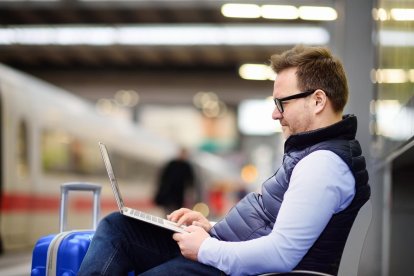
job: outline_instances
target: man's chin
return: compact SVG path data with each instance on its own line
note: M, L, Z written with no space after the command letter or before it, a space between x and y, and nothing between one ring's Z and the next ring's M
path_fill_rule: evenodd
M291 134L288 128L289 127L283 126L282 127L282 134L284 138L284 139L288 139L288 138Z

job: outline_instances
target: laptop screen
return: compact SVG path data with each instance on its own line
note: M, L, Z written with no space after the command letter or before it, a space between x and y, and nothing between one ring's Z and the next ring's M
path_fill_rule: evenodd
M115 176L112 167L109 157L106 147L103 143L99 142L99 145L102 157L110 180L111 184L119 209L122 210L124 206L124 205Z

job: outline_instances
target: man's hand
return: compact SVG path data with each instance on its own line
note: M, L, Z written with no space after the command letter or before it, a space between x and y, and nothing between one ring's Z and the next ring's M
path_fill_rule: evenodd
M175 222L179 225L196 225L202 227L205 231L209 232L212 227L212 226L208 220L199 212L194 211L186 208L182 208L173 212L169 215L167 215L167 219L173 222Z
M203 241L209 237L209 235L201 226L192 225L185 228L188 233L174 233L173 238L177 243L183 256L189 259L196 261L198 260L197 258L200 247ZM194 224L198 224L195 221Z

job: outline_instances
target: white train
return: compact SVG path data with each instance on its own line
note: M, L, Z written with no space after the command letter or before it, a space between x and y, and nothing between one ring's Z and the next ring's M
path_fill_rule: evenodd
M156 136L141 128L136 124L99 115L93 105L57 87L4 66L0 64L0 181L0 235L4 250L10 250L31 247L39 237L59 230L58 222L60 195L60 183L77 181L98 183L103 186L101 203L102 215L116 210L115 203L99 152L98 141L104 142L109 150L117 177L128 205L146 209L154 207L151 200L154 190L154 185L160 166L174 155L179 148L176 144ZM193 155L205 187L210 181L236 179L238 171L217 157L198 152ZM91 197L79 194L70 202L69 227L86 228L90 226Z

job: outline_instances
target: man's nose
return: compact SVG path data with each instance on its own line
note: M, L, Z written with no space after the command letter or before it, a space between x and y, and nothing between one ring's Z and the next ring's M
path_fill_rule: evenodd
M277 107L275 105L275 107L272 113L272 119L275 120L281 120L279 119L283 118L283 114L279 111Z

